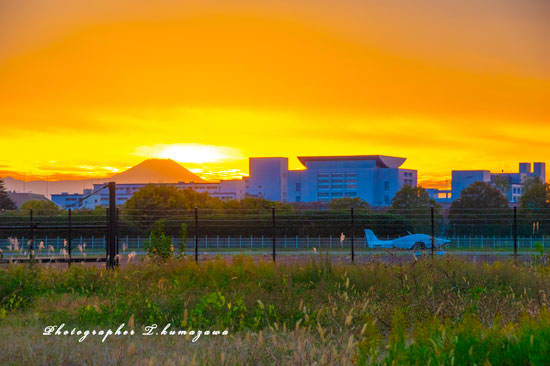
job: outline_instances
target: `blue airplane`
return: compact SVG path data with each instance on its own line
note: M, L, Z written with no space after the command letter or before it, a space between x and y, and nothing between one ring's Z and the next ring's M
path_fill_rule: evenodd
M371 248L391 248L411 250L431 248L432 244L432 240L431 236L424 234L413 234L409 232L409 235L390 240L379 240L371 229L364 229L368 247ZM434 241L436 248L450 242L450 240L439 238L435 238Z

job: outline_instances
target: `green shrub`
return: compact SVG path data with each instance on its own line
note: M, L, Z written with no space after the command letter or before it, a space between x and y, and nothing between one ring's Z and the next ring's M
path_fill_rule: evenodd
M173 255L174 249L173 244L171 238L166 236L164 232L165 224L163 220L158 220L160 221L155 222L154 227L150 234L150 238L145 242L145 247L149 256L165 260L171 258Z

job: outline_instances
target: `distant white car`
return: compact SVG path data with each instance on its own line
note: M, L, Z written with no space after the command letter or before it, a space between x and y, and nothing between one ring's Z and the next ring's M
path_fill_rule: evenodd
M417 249L431 248L432 244L431 236L424 234L415 234L409 233L409 235L391 240L379 240L371 229L365 229L366 240L369 248L392 248L412 250ZM436 247L450 242L450 240L435 238L434 241Z

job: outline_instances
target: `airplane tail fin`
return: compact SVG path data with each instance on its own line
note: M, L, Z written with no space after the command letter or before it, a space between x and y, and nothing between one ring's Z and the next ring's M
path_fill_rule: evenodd
M380 243L380 240L379 240L371 229L364 229L365 233L367 244L369 248L373 248L373 246Z

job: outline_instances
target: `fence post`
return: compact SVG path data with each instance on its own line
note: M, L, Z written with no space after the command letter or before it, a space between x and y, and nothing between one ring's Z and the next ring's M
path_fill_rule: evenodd
M353 264L354 262L355 253L354 242L354 207L351 207L350 211L351 219L351 260Z
M275 207L272 207L272 231L273 229L272 236L272 254L273 262L276 262L276 230L275 211Z
M513 221L513 226L514 244L514 258L517 259L517 250L518 246L517 237L517 207L514 207L513 214L514 212Z
M35 226L33 222L33 210L31 209L29 210L30 220L30 238L29 243L30 241L29 250L29 261L31 266L32 266L34 259L34 239L35 241L34 234L35 236L34 231ZM23 241L22 245L23 247L25 243Z
M107 246L107 259L108 259L106 264L108 269L114 269L115 263L117 232L116 222L117 218L116 201L116 182L108 182L109 196L109 206L108 210L109 224L109 234Z
M71 265L72 259L72 210L70 207L68 210L68 234L67 232L68 238L68 267L72 266Z
M195 227L195 261L198 262L198 209L196 206L194 209Z
M430 211L431 221L431 254L432 258L434 257L435 247L435 232L434 213L434 207L432 206Z

